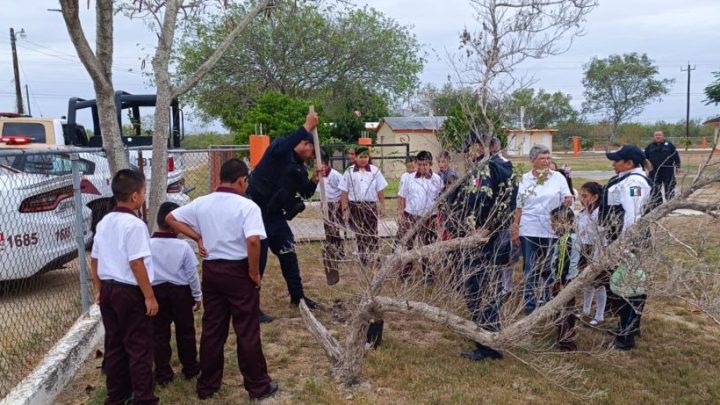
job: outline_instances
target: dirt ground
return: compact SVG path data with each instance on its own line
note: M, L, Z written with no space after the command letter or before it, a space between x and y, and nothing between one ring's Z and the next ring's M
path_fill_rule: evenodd
M79 272L76 259L62 269L50 271L24 280L0 283L0 357L0 397L4 396L11 388L33 369L42 357L65 333L81 313L81 308Z
M277 318L272 324L262 326L263 347L271 376L280 383L280 393L266 403L287 404L337 404L341 403L372 404L563 403L716 403L720 402L720 326L688 303L660 297L649 300L643 319L642 335L635 350L628 352L596 350L611 343L612 337L602 330L616 326L615 319L608 319L600 329L578 327L578 344L581 351L571 354L552 353L507 355L503 361L472 362L459 358L459 351L471 349L471 343L442 327L417 318L387 314L383 347L367 354L364 371L364 383L352 391L340 389L329 376L329 364L320 347L303 327L298 311L289 305L287 293L275 259L271 262L262 293L262 308ZM299 250L302 270L308 295L329 305L350 299L365 280L358 273L345 268L340 285L327 287L319 261L319 244L304 244ZM100 357L94 357L87 360L71 384L56 402L63 404L100 404L104 397L104 381L99 371ZM223 388L207 404L247 403L247 399L237 367L234 336L232 332L225 347L226 363ZM592 392L598 396L591 400L564 390L526 364L528 360L548 362L569 361L577 366L577 392ZM156 391L162 403L198 404L193 383L178 379L167 387ZM666 226L684 229L683 238L693 236L693 230L704 229L714 236L720 235L720 224L702 219L678 217L667 220ZM341 333L344 324L327 311L316 311L318 316L334 334ZM718 238L703 239L707 255L717 255ZM517 284L520 280L521 270L516 267L514 276ZM175 371L179 372L178 362L174 360ZM200 314L195 318L200 326Z

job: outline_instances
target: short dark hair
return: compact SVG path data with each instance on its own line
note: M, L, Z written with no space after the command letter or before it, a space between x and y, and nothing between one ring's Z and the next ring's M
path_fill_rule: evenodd
M419 161L432 161L433 159L431 152L423 150L416 155L416 160Z
M324 163L329 163L329 155L327 151L323 149L321 149L321 162Z
M408 156L405 160L406 165L408 163L414 163L416 161L416 157L412 156Z
M115 174L112 180L111 187L115 200L124 202L129 200L133 193L141 191L145 186L145 177L143 173L139 171L131 169L122 169Z
M241 160L237 158L233 158L224 162L222 166L220 172L220 181L223 183L234 183L239 178L248 176L249 172L248 166Z
M157 224L159 228L166 229L170 228L166 221L167 215L180 206L176 203L167 201L160 205L157 216Z
M562 205L554 209L550 212L550 217L551 221L560 221L565 222L570 224L574 224L575 220L575 215L571 208L564 205Z
M440 153L439 159L442 159L451 160L451 156L449 151L445 150Z

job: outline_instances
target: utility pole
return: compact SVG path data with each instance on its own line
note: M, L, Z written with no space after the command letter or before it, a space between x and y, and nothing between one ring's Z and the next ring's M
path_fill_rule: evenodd
M25 89L27 105L28 115L32 116L31 110L29 93L29 89L27 84L25 84Z
M15 89L17 106L17 110L18 114L24 114L24 109L23 104L21 87L19 73L19 68L16 47L16 38L14 29L10 27L10 34L11 46L13 61L13 65L15 85Z
M694 66L690 66L689 61L686 69L681 68L681 72L687 71L687 91L686 114L686 141L689 145L689 123L690 101L690 88L691 72L697 68Z

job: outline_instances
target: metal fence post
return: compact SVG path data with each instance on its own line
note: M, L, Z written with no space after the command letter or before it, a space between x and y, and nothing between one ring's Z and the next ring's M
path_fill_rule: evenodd
M81 299L83 312L89 311L89 293L88 272L86 259L85 242L85 230L83 214L83 207L81 189L81 177L79 157L78 153L71 153L73 191L75 218L75 227L76 241L78 252L78 258L80 274Z

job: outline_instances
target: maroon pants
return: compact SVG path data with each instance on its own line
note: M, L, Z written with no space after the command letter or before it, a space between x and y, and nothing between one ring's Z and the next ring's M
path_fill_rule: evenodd
M222 383L224 360L224 345L227 339L231 319L237 338L237 359L239 368L244 380L244 386L251 398L256 398L266 393L271 379L267 372L267 368L261 345L259 314L259 291L249 277L247 260L238 261L224 260L205 260L202 264L202 285L204 312L202 322L202 331L200 345L200 366L201 372L197 384L197 392L201 397L210 395L218 390Z
M360 256L361 263L366 267L369 263L372 255L376 254L379 246L378 225L378 212L376 202L349 202L350 218L350 225L356 234L358 249Z
M437 238L436 227L436 216L431 216L424 221L421 228L413 237L408 240L405 247L409 250L414 248L414 244L416 239L421 246L425 246L434 242ZM422 217L413 215L403 212L403 220L400 225L398 234L400 239L404 237ZM429 260L426 258L422 260L421 264L424 277L431 279L433 275L429 268ZM411 262L404 265L401 274L401 278L407 278L411 276L413 265Z
M175 334L178 356L182 367L182 372L187 379L191 379L199 373L199 364L197 358L196 336L193 311L194 301L190 287L186 285L182 286L169 283L153 286L154 293L159 306L159 312L153 319L155 349L155 378L158 384L164 385L173 380L174 373L170 365L172 350L170 343L171 339L171 324L175 323Z
M326 270L333 270L337 271L339 267L339 261L343 259L345 255L344 248L343 239L341 235L341 228L343 221L341 207L340 203L334 203L330 202L328 205L328 220L324 224L326 238L323 247L323 259Z
M139 287L107 280L102 280L99 305L105 330L105 344L104 367L106 375L107 395L106 404L123 404L132 396L132 404L158 404L158 398L154 395L153 362L153 333L152 318L147 316L144 297Z

